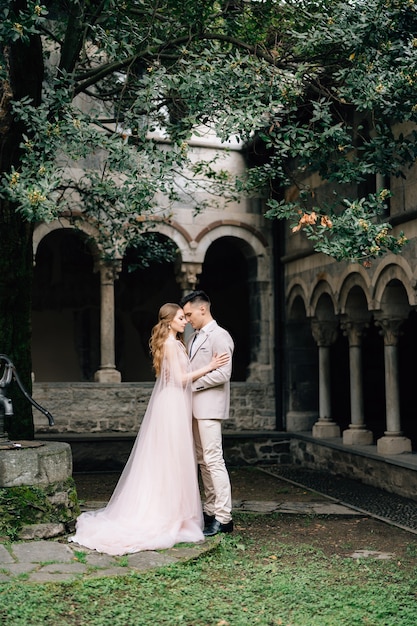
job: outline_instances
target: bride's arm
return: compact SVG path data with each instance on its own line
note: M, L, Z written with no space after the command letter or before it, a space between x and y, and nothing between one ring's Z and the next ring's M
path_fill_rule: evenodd
M207 365L197 370L191 372L188 376L186 382L193 382L199 378L226 364L230 359L230 355L226 352L219 355L215 354L212 358L211 362Z
M194 371L186 371L184 362L188 362L188 358L185 353L180 348L175 341L166 341L164 348L164 355L160 379L165 384L174 384L183 386L193 382L199 378L228 363L230 359L230 355L226 352L219 355L215 354L212 358L209 364Z

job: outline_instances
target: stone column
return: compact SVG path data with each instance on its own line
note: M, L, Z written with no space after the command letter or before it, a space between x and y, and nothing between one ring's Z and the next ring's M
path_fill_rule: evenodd
M367 323L362 321L344 320L342 323L342 327L348 338L349 344L350 389L351 411L351 422L348 429L343 432L343 443L347 445L369 445L373 443L373 436L372 432L366 429L364 418L362 371L362 348L361 343L363 331Z
M202 263L186 262L182 262L180 270L176 277L176 279L181 288L184 295L189 292L195 290L198 282L198 278L202 271Z
M331 417L331 400L330 377L330 346L335 342L338 332L338 325L337 321L329 320L322 320L312 319L312 334L318 346L319 354L319 420L313 425L312 432L313 437L318 438L325 438L340 437L340 427L335 423Z
M177 282L180 286L184 296L197 288L198 278L202 272L202 263L186 262L182 262L180 270L176 277ZM187 342L193 331L192 326L188 323L186 326L184 334L184 340Z
M401 429L400 404L398 363L398 338L400 334L400 329L403 319L396 319L378 318L375 323L381 328L381 333L384 338L385 387L386 403L386 430L383 437L377 440L377 452L384 455L402 454L401 453L412 451L411 440L403 436Z
M121 261L100 261L98 267L100 274L100 291L101 299L100 322L100 338L101 362L99 370L95 372L94 379L96 382L109 383L117 383L121 382L121 373L116 369L115 362L115 313L114 290L114 283L121 268Z

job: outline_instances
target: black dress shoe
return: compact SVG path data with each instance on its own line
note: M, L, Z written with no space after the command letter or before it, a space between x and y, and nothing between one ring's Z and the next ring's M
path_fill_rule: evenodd
M213 536L219 533L229 533L233 531L233 521L223 524L216 519L214 519L211 524L206 527L203 532L204 536L209 537Z
M204 522L204 526L206 527L208 526L214 521L215 517L214 515L210 515L203 511Z

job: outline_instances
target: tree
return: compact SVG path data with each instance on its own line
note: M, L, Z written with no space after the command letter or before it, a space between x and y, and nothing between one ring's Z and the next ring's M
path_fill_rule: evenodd
M0 2L1 71L0 118L0 303L0 350L12 357L26 386L30 389L30 294L32 271L32 224L65 215L77 223L80 208L102 233L102 253L110 258L120 255L128 245L144 246L143 235L155 213L155 193L165 194L167 215L178 196L178 180L187 171L190 195L198 184L210 185L212 194L235 196L261 190L269 201L269 217L294 220L294 228L303 227L317 249L339 258L373 257L387 250L398 251L404 241L390 236L388 223L375 221L383 208L386 190L361 199L351 188L375 173L400 175L416 155L415 135L395 136L392 129L395 122L415 122L412 97L415 75L415 8L412 0L357 0L347 4L333 0L181 0L130 0L50 0L43 5L31 0ZM188 158L187 140L204 127L212 128L224 142L234 135L245 145L262 145L269 155L265 162L249 170L245 178L233 180L219 163L192 163ZM314 205L314 188L305 187L305 171L317 172L323 181L340 186L333 203ZM19 437L33 437L31 410L25 401L17 397L12 432ZM288 204L282 196L284 189L294 183L300 187L299 199Z
M265 167L258 168L253 172L257 185L263 169L266 180L271 180L271 170L277 175L275 181L280 189L293 185L300 189L296 201L290 202L276 194L266 215L271 218L290 218L293 222L293 231L303 230L316 249L339 260L360 261L366 266L375 258L389 251L399 253L407 240L401 232L398 237L392 236L386 216L390 196L389 177L407 177L417 155L417 107L415 101L417 73L417 7L413 0L330 2L324 1L315 3L298 2L298 18L294 49L300 62L290 91L286 94L285 103L261 136L272 155ZM311 184L311 176L318 173L319 185Z
M101 234L101 252L109 258L119 256L128 245L141 246L146 255L143 234L154 214L156 192L165 194L167 213L178 196L178 178L185 170L194 178L191 184L211 184L213 195L220 190L234 195L233 180L215 163L191 163L187 157L187 140L196 128L213 123L224 139L233 132L245 140L260 124L275 92L268 83L256 94L253 86L263 71L274 86L278 79L273 57L262 43L264 28L257 29L265 15L273 15L275 3L218 2L202 0L138 0L124 3L111 0L51 0L42 5L32 0L13 0L1 3L1 52L0 247L2 251L0 278L0 349L12 358L27 389L31 388L30 327L33 224L66 215L76 223L82 205L83 215L95 223ZM18 394L13 398L16 416L9 428L13 436L33 437L31 408ZM236 82L246 80L242 94ZM169 139L169 150L163 146Z
M6 197L1 197L0 202L0 246L1 254L0 301L1 305L0 338L0 352L8 355L14 360L25 386L30 389L31 364L30 353L30 333L32 266L32 222L21 219L14 204ZM22 122L13 116L11 106L12 99L19 100L24 97L30 97L35 107L41 100L41 88L43 77L43 64L40 38L30 35L27 42L22 40L20 36L13 37L2 63L3 78L1 92L0 131L1 135L0 164L1 172L10 172L12 168L18 168L21 155L20 143L24 128ZM20 417L20 432L23 437L31 438L33 434L31 408L18 392L13 399L15 413ZM17 11L22 3L15 3ZM3 64L8 61L8 70Z

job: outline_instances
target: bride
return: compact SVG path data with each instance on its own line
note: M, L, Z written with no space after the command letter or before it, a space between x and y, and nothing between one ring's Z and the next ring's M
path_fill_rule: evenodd
M168 548L180 542L197 542L203 540L203 517L197 477L197 471L192 432L191 395L191 382L226 363L229 358L227 354L215 355L208 366L192 372L182 337L187 322L183 311L177 304L167 303L160 308L158 321L151 333L150 346L156 380L142 424L126 465L106 508L86 512L77 517L76 532L69 540L85 547L112 555L121 555L138 551Z

